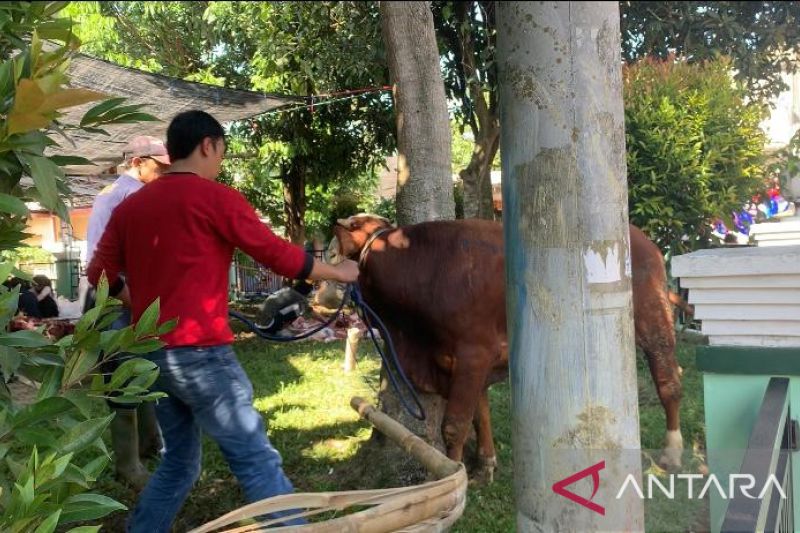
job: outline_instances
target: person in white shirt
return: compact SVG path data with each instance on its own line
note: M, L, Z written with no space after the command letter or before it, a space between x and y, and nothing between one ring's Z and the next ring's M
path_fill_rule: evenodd
M160 176L169 168L170 162L165 145L160 139L150 136L137 136L123 149L124 165L125 169L116 180L101 191L95 199L88 223L86 264L90 263L99 242L115 208L129 196ZM112 446L114 451L116 475L140 491L144 487L150 474L140 461L140 457L157 456L161 448L161 440L153 402L144 402L137 409L109 400L108 405L116 414L111 424ZM124 358L115 358L104 363L101 371L107 380L116 368L123 362ZM123 315L111 325L111 329L119 329L130 325L130 311L123 308ZM93 288L84 297L84 313L94 306Z

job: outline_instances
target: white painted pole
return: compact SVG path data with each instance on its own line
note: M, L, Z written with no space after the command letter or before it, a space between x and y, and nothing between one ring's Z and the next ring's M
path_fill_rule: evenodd
M501 143L512 398L514 471L518 531L548 531L643 530L642 501L626 497L618 501L608 488L622 486L626 476L632 472L640 483L637 387L631 295L624 124L621 77L619 15L616 2L497 2L497 13L501 116ZM605 458L598 491L593 497L591 475L566 488L603 507L604 515L552 491L553 483L598 463ZM625 469L619 465L623 455L628 458Z

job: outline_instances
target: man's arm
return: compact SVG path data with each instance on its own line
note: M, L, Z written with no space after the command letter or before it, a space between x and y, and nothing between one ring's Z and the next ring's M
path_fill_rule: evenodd
M224 210L220 210L217 227L225 238L257 261L280 275L295 279L330 280L346 283L354 282L358 277L358 265L353 261L344 261L336 266L330 265L315 259L299 246L290 243L278 237L264 224L259 220L254 210L241 194L230 190L227 199L230 203Z

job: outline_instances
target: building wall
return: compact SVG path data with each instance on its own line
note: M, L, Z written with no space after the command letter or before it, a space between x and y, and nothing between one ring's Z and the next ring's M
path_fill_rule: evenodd
M782 79L790 88L771 100L774 107L769 118L760 125L768 135L768 141L767 150L774 150L785 146L791 139L800 126L800 71L793 74L783 74Z

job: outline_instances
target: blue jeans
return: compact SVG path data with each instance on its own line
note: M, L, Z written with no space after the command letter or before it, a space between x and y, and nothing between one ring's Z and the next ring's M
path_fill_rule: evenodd
M186 347L156 351L146 356L160 367L160 374L153 389L167 393L168 397L157 400L156 411L164 442L163 458L141 495L128 523L128 531L147 533L167 532L201 472L201 430L208 434L219 446L226 460L242 487L249 503L277 495L293 492L293 487L281 468L281 457L268 440L261 416L253 406L253 387L229 344L211 347ZM301 525L305 520L286 521L286 525ZM289 511L275 514L284 516Z

